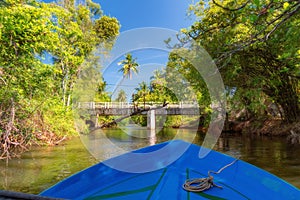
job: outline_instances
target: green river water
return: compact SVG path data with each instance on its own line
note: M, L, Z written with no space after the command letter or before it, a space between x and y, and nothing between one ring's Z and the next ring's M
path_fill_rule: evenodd
M35 147L25 153L19 158L11 159L7 166L5 161L0 161L0 189L5 190L9 190L37 194L61 180L110 156L116 147L127 151L165 141L175 138L178 131L177 129L165 129L154 135L149 136L145 129L139 130L132 128L124 131L117 129L107 129L103 131L99 130L87 136L76 137L57 146L45 147ZM300 188L300 145L294 145L288 144L284 138L256 137L245 136L238 134L223 134L219 139L214 149L221 152L237 157L238 156L243 160L266 170L276 175L297 187ZM201 145L205 135L201 134L197 134L191 129L181 130L180 138L194 141L193 143ZM99 142L104 137L113 144L109 146L101 146ZM96 153L93 149L98 148ZM90 152L94 153L94 157Z

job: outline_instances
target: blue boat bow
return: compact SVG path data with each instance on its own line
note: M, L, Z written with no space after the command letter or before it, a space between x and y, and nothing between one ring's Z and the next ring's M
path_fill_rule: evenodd
M173 140L171 141L147 147L134 151L133 153L144 154L157 151L169 145L169 149L155 158L143 160L142 157L138 163L131 163L129 154L125 154L97 164L78 173L62 181L41 193L40 195L59 198L74 199L120 199L124 200L129 199L136 199L140 200L145 199L214 199L291 199L300 200L300 190L281 179L263 170L241 160L239 160L217 174L212 174L214 183L222 188L216 187L212 187L202 192L190 192L183 189L183 185L187 179L200 178L206 178L208 175L208 171L217 171L235 160L234 158L212 150L204 158L199 158L199 153L200 147L180 140ZM176 153L176 149L186 147L186 151L180 157ZM118 165L126 165L126 170L121 171L117 170ZM135 174L134 170L153 169L153 166L155 170L145 170ZM172 162L175 155L179 158Z

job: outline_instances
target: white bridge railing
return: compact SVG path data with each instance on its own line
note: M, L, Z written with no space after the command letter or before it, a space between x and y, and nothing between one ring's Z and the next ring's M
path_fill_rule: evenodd
M137 107L144 107L144 103L142 102L138 102L140 103L135 102L135 104L127 102L79 102L78 104L78 108L89 109L109 109L113 108L120 109L126 109ZM165 107L168 108L197 108L199 107L197 103L198 102L180 102L178 103L167 103L169 104ZM161 102L146 102L145 105L146 108L154 108L158 106L162 106L164 104Z

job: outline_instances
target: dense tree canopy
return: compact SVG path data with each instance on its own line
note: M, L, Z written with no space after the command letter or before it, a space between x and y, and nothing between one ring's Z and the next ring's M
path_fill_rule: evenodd
M280 0L271 0L237 1L232 0L220 1L216 0L210 1L203 1L201 0L190 7L190 11L196 15L198 20L190 27L186 29L182 29L183 37L181 38L183 43L187 40L191 39L197 42L205 48L213 58L222 74L225 84L230 88L235 88L235 94L240 97L240 101L248 105L253 104L257 105L252 107L254 111L258 109L258 105L264 105L263 99L268 98L270 102L274 102L282 112L282 116L286 122L294 122L299 120L300 116L299 100L300 46L299 29L300 31L300 2L295 0L288 1Z
M13 147L22 147L34 141L45 140L52 142L75 131L72 125L72 114L70 110L72 92L79 73L88 62L87 58L97 46L103 43L111 36L110 40L119 34L119 22L115 19L101 15L100 6L90 1L85 5L75 6L74 1L61 1L57 4L53 3L48 4L37 2L33 0L25 1L5 0L0 3L0 137L0 158L9 158Z

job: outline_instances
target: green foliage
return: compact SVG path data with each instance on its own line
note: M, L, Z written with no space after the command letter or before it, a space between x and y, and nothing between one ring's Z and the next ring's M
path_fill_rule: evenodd
M264 106L260 98L263 96L276 103L283 111L284 120L291 123L299 120L300 116L299 99L299 60L298 52L300 48L299 30L299 15L300 3L297 1L285 1L281 0L277 1L264 0L248 1L236 1L232 0L220 1L200 1L190 7L190 11L196 15L199 19L188 29L184 29L182 33L189 39L195 40L205 48L214 59L221 71L225 84L229 86L238 88L238 91L250 91L237 94L241 102L246 98L249 101L246 107L253 113L260 113L260 109Z
M247 116L242 116L246 119L250 119L254 117L257 118L264 116L265 116L266 107L265 102L267 98L268 97L261 92L261 91L254 89L249 90L245 90L241 88L239 88L235 93L233 97L228 99L229 109L230 112L239 112L245 109L245 115Z
M147 116L145 115L135 115L137 116L133 116L131 117L132 121L136 124L140 124L139 125L144 127L147 126Z
M151 78L150 89L151 93L149 98L148 96L149 101L158 102L162 103L165 102L177 102L178 100L172 91L168 87L168 81L166 78L166 71L164 70L155 70L153 75ZM169 81L172 80L170 77Z
M142 81L144 82L140 83L138 88L136 88L134 89L138 92L134 95L134 101L137 102L143 102L144 106L145 109L145 103L148 102L149 102L150 92L149 88L146 83L146 82Z
M86 6L80 5L75 7L74 1L61 1L57 4L52 3L48 4L33 1L6 0L0 2L0 159L11 157L11 151L19 146L25 146L33 141L43 141L51 144L66 135L72 135L76 132L74 126L74 116L71 108L73 91L81 71L88 68L82 76L86 76L90 73L95 81L99 84L99 89L104 89L101 74L92 72L99 71L98 58L93 52L110 34L114 38L119 32L119 24L116 19L102 16L100 21L95 20L101 12L99 4L88 1ZM53 58L54 63L46 64L43 59L50 54ZM84 99L80 92L74 93L74 99ZM105 26L100 27L98 25L105 22ZM83 90L82 84L78 83L79 87ZM97 23L98 29L95 29Z
M113 38L119 35L119 31L120 27L118 20L116 18L112 18L107 16L102 16L101 18L95 21L95 23L94 27L98 37L103 40L108 40Z
M164 127L169 127L176 128L180 127L183 123L182 118L182 116L168 116L167 115L166 120L164 123Z
M116 101L121 102L126 102L127 100L127 96L125 91L124 90L120 90L116 99Z
M174 91L177 91L177 97L180 97L179 101L190 101L195 98L198 102L198 105L205 107L210 106L211 101L209 93L205 82L202 76L199 72L196 67L191 64L191 63L174 52L169 55L169 60L167 65L169 69L168 74L168 88ZM183 77L177 77L179 73Z
M67 109L61 104L61 100L59 99L48 99L44 104L42 109L44 120L42 126L47 129L44 130L52 133L60 137L62 136L69 135L74 135L78 134L75 129L74 126L74 117L72 109Z

